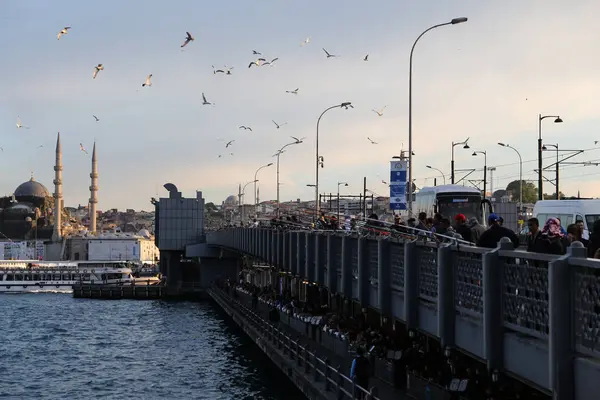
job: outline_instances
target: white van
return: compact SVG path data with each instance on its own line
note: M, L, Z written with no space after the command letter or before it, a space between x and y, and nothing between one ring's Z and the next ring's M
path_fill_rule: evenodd
M541 200L536 202L534 207L533 216L539 220L541 229L548 218L559 218L561 222L561 226L565 229L571 224L577 221L582 220L584 224L584 228L583 239L589 239L589 233L593 226L594 222L600 218L600 200L590 199L585 200Z

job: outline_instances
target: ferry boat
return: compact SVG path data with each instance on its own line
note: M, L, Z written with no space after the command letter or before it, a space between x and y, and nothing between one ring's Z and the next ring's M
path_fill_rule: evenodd
M73 284L99 284L112 286L133 285L154 285L160 283L160 278L155 275L135 279L132 274L132 266L129 262L119 261L60 261L56 262L24 260L0 260L0 293L47 292L60 292L71 293Z

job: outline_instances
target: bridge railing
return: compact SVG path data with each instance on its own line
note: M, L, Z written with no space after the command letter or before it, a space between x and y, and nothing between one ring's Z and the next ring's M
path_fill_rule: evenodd
M512 371L546 388L554 388L560 376L557 371L572 367L574 352L600 359L600 260L587 259L585 250L580 243L574 243L564 257L516 250L508 239L503 239L495 250L420 240L411 241L387 237L363 237L353 234L312 231L288 231L254 228L236 228L209 233L208 243L246 253L291 273L320 284L359 302L364 307L374 307L384 315L391 315L405 322L409 329L420 329L439 337L443 347L459 347L487 361L489 369L503 369L504 364L512 363ZM539 341L545 355L531 350L547 363L548 368L540 372L525 365L528 355L522 352L504 352L505 346L513 346L516 342L506 342L506 335L511 333L519 340ZM564 387L572 387L573 383L562 382Z

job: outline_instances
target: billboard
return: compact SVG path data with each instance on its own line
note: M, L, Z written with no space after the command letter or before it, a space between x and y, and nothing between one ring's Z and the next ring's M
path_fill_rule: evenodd
M408 164L407 160L394 160L390 162L390 178L389 182L390 186L390 210L407 210L407 195L406 191L407 187L407 176Z

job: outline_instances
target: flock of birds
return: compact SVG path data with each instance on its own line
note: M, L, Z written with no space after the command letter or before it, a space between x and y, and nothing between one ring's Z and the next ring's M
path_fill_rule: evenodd
M275 62L279 60L278 56L269 60L260 52L256 50L252 50L252 54L257 57L248 64L248 68L257 67L274 66ZM213 74L217 74L232 75L232 71L235 67L229 67L226 65L222 68L217 68L213 65ZM186 31L184 41L180 46L182 50L196 39L189 31ZM99 63L93 67L92 79L95 80L104 69L103 63ZM149 73L140 87L144 88L152 87L152 80L153 74ZM68 34L72 26L65 26L57 33L57 40ZM202 105L215 106L215 103L208 100L204 92L202 94ZM340 57L339 55L331 53L323 47L322 49L327 59ZM17 129L30 129L30 127L23 125L19 116L17 116L17 121L16 125ZM298 96L300 88L296 88L292 90L286 90L286 93ZM374 109L372 111L380 117L383 116L383 112L387 105L378 110ZM278 130L287 124L287 122L279 123L272 119L273 123ZM303 47L311 43L311 38L309 36L299 44ZM252 127L245 125L240 125L239 129L252 132ZM229 148L234 144L235 140L230 140L225 142L225 149ZM80 151L87 155L89 154L82 143L80 143ZM291 136L297 143L301 143L305 138L298 138ZM375 145L379 143L367 136L368 141ZM96 123L101 121L96 115L92 115ZM369 61L369 54L366 54L363 59L365 62ZM233 157L234 153L228 153ZM219 153L218 158L223 156ZM0 151L4 151L1 146ZM38 146L43 148L43 145Z

